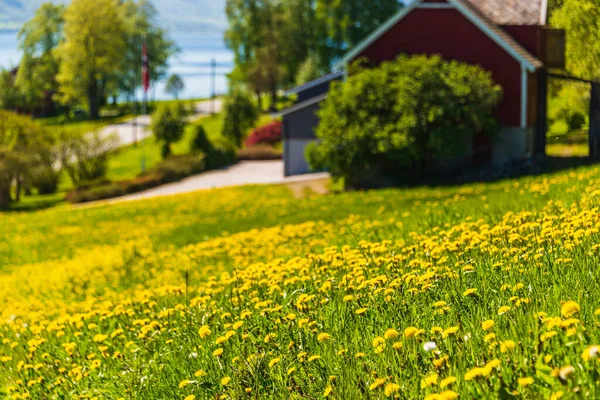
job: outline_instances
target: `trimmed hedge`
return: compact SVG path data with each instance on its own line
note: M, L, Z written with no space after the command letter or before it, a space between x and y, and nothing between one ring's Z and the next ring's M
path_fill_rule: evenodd
M255 146L249 147L239 150L237 154L237 159L240 161L246 161L250 160L254 161L265 160L280 160L283 156L281 151L270 146L264 145L257 145Z
M103 182L90 183L68 193L67 200L72 203L81 203L107 199L117 197L142 191L168 183L174 182L189 176L206 171L206 164L203 155L183 155L181 156L173 156L161 162L153 169L147 173L139 176L134 179L116 182L103 181Z

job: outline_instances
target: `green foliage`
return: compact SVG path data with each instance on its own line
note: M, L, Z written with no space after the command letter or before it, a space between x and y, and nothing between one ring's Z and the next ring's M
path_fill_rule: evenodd
M134 179L115 182L105 181L101 181L78 188L68 193L67 200L72 203L80 203L107 199L117 197L142 191L168 183L177 181L189 176L203 172L205 169L205 164L203 156L196 154L194 155L183 155L170 157L162 161L147 173L140 175Z
M230 140L239 148L242 144L245 138L247 131L253 127L259 117L259 111L248 92L240 87L234 87L225 100L223 111L224 115L223 131L222 135Z
M59 69L59 61L54 52L62 38L64 21L63 16L65 8L63 5L55 5L51 3L45 3L40 6L33 18L24 24L19 33L19 47L23 52L23 56L20 62L16 81L19 91L23 94L26 107L30 110L37 107L45 107L48 102L58 90L58 84L56 79Z
M5 111L0 110L0 207L5 207L12 201L11 192L12 185L16 184L16 200L19 199L22 188L22 184L30 178L33 171L39 168L52 168L55 160L52 148L54 140L50 135L30 118L21 116Z
M588 79L595 80L600 80L600 69L598 69L598 61L600 58L600 2L593 0L563 0L561 5L553 11L551 22L554 27L565 29L567 34L566 47L567 70L577 76Z
M235 149L230 142L221 138L216 138L211 142L207 136L205 129L203 125L198 125L195 129L194 135L190 144L190 153L203 154L206 164L206 169L211 170L221 168L233 164L235 161Z
M101 180L105 178L107 173L109 159L112 154L118 145L118 138L115 136L103 136L96 132L92 134L85 134L69 133L62 131L60 138L60 145L61 161L73 184L77 187L84 186L90 182Z
M167 81L165 91L173 96L177 101L179 98L179 94L183 91L185 86L183 80L180 76L176 74L172 74Z
M12 73L8 70L0 70L0 109L13 110L19 108L22 104L22 96L15 82L15 78Z
M102 85L119 73L119 69L125 49L126 29L125 22L118 0L79 0L71 3L67 8L64 14L64 41L57 47L57 53L61 61L59 73L57 77L61 92L61 101L66 104L75 104L82 101L87 101L89 114L92 119L98 119L102 93Z
M313 55L307 58L301 65L299 69L298 73L296 77L296 85L301 85L308 82L312 81L318 78L322 75L323 71L320 69L317 57Z
M586 117L589 106L589 91L587 85L565 83L553 99L549 108L549 118L552 123L560 121L564 121L568 129L567 133L582 129L586 122Z
M60 182L61 172L56 170L51 166L47 165L42 165L32 169L29 174L30 178L30 182L33 187L37 189L38 194L43 195L56 193Z
M152 120L150 128L154 135L157 142L162 144L161 154L164 159L171 155L171 145L174 143L179 141L183 136L185 125L186 124L183 110L180 104L167 105L161 104L152 115Z
M439 57L416 56L412 57L401 56L395 61L385 63L374 69L356 69L344 84L334 84L320 111L320 123L316 133L320 141L308 148L307 153L311 166L316 169L328 169L334 177L342 177L352 186L376 176L398 178L426 171L432 168L435 161L442 157L454 157L465 149L467 142L477 133L482 131L492 135L496 125L491 113L501 98L501 88L493 82L490 74L478 67L455 62L445 62Z

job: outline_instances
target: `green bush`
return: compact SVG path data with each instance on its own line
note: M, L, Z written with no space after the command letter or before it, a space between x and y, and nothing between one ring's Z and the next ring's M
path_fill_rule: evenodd
M112 154L118 146L118 137L115 135L104 136L97 132L90 134L84 134L78 133L68 134L62 131L60 139L60 149L62 165L67 172L76 187L82 187L86 186L88 182L100 181L104 179L108 170L108 163Z
M586 122L586 116L582 113L578 111L574 111L574 112L567 116L566 121L568 126L569 132L572 132L580 130L583 128Z
M248 130L254 127L259 117L259 110L257 106L254 102L251 95L245 90L239 87L233 87L225 100L223 108L224 118L222 134L236 145L237 148L241 147Z
M196 129L190 145L190 147L192 154L203 154L205 158L206 168L210 170L221 168L233 164L236 160L235 146L225 139L220 138L215 140L213 143L209 140L203 126L199 125Z
M155 137L157 142L161 144L161 154L164 160L171 155L171 144L179 141L183 136L186 122L185 119L185 112L182 106L179 103L174 105L170 104L161 104L152 115L151 129Z
M237 154L237 158L239 161L250 160L278 160L282 159L282 151L275 148L271 146L265 145L256 145L254 146L248 147L239 150Z
M163 161L150 171L131 180L116 182L103 181L95 182L91 182L71 192L67 196L67 201L74 203L78 203L94 201L112 198L134 193L149 189L160 185L177 181L189 176L203 172L205 168L204 156L197 154L195 155L184 155L171 157Z
M491 114L501 98L501 88L492 81L491 74L478 67L456 62L445 62L438 56L400 56L396 61L384 63L377 68L368 69L356 64L352 67L347 81L343 83L334 83L319 113L320 123L316 132L319 142L311 144L307 150L307 156L312 169L326 169L336 178L344 178L347 185L356 187L375 179L401 181L414 178L430 170L439 158L454 157L468 149L468 144L479 131L492 135L496 132L496 122Z
M31 176L30 178L32 186L37 189L39 194L51 194L56 193L60 180L60 171L55 171L52 167L46 166L36 168L31 172Z

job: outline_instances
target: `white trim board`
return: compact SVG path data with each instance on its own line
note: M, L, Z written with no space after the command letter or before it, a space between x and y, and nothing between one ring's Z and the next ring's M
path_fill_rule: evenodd
M483 20L478 16L460 0L447 0L449 3L423 3L422 0L416 0L411 4L404 8L346 54L335 67L345 67L352 60L366 49L414 10L418 8L439 9L455 8L472 23L504 50L522 65L532 72L542 66L541 62L531 55L533 61L529 60L520 53L530 54L516 42L510 44L496 33L487 22ZM445 7L431 7L441 5Z

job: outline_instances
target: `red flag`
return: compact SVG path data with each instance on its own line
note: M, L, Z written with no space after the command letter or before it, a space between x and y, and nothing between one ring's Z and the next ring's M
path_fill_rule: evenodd
M150 84L150 77L148 57L147 48L146 38L144 37L142 45L142 80L144 92L146 92L147 94Z

